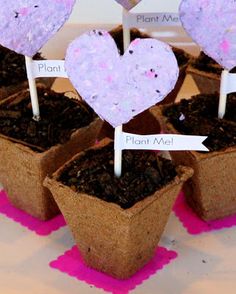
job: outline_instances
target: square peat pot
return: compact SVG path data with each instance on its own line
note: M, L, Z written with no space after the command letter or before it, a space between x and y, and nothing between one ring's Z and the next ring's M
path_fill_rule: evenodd
M25 143L0 134L0 182L7 193L10 201L14 206L41 220L47 220L59 214L59 210L49 190L43 186L43 181L47 175L52 173L61 166L78 152L87 148L93 145L102 125L101 120L96 118L88 125L73 132L70 138L66 143L57 145L52 147L46 151L40 152L36 151ZM0 107L13 101L20 95L25 95L26 91L22 91L4 100L0 105Z
M181 164L191 167L194 171L194 175L184 185L184 190L187 202L202 219L207 221L219 219L236 213L236 168L235 170L236 162L236 147L230 147L220 151L216 151L207 153L203 153L192 151L171 151L171 156L175 164ZM163 114L164 105L160 107L153 107L152 112L159 120L165 133L174 134L180 134Z
M191 75L198 88L200 92L200 93L209 94L213 94L220 91L220 85L221 75L223 68L214 60L210 57L206 55L202 50L197 58L192 58L187 68L187 74ZM234 68L231 72L235 72Z
M220 91L220 83L221 75L219 74L214 73L197 69L198 68L193 67L193 65L189 65L187 69L187 73L191 75L200 93L211 94L213 94Z
M51 191L70 228L75 239L78 247L86 264L91 267L119 279L126 279L130 277L148 262L153 256L158 243L166 224L176 198L183 184L192 174L192 169L182 166L177 168L178 174L173 181L163 188L157 191L152 195L138 202L130 208L124 209L114 203L107 202L96 197L81 193L74 192L70 187L65 185L58 180L63 171L70 163L69 161L65 166L59 169L51 178L47 177L44 183ZM109 140L103 139L95 148L102 148L108 144ZM72 161L79 158L86 153L82 152L74 157Z

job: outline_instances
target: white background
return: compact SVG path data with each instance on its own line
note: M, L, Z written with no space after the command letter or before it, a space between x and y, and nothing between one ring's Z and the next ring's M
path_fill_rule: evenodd
M71 17L69 21L71 23L82 23L86 24L95 23L110 23L108 24L117 23L121 23L121 18L122 6L118 4L115 0L77 0L75 8ZM138 12L177 12L180 0L143 0L131 11Z

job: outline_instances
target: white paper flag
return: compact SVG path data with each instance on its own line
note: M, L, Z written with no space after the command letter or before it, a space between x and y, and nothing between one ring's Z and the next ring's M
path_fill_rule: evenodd
M139 28L148 28L162 26L181 26L178 13L136 13L126 12L128 13L123 13L123 24L126 28L130 28L134 27Z
M131 150L156 150L175 151L186 150L205 151L209 151L202 143L208 137L204 136L178 135L174 134L169 134L147 135L139 135L122 132L122 134L115 133L115 149L122 150L128 149Z

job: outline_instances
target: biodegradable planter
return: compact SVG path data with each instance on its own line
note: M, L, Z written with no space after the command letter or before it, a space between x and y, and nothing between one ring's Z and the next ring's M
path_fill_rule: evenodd
M221 73L223 69L217 62L210 57L206 55L202 50L197 58L192 58L187 69L187 73L191 75L197 86L200 92L200 93L209 94L213 94L220 91L220 85ZM234 68L233 73L235 70Z
M40 153L35 151L26 143L24 144L12 138L0 134L0 182L8 194L8 196L13 205L25 211L33 216L42 220L47 220L59 213L58 207L54 201L49 190L42 185L44 178L49 174L53 173L57 168L63 164L76 153L93 145L100 130L102 123L99 119L95 119L91 124L76 131L72 134L70 139L65 144L52 147L48 150ZM8 103L16 98L18 94L17 94L10 97L1 104Z
M192 151L181 151L171 152L171 156L176 164L181 164L192 167L194 171L194 176L184 184L185 195L188 203L203 220L213 220L222 218L236 213L236 168L235 170L236 162L236 147L231 147L221 151L217 151L208 153L203 153ZM179 134L179 133L162 113L163 107L152 107L152 112L160 122L164 131L173 134Z
M120 279L125 279L131 276L151 259L167 222L170 213L175 200L181 188L183 182L187 180L192 174L192 169L183 166L178 168L178 175L170 184L141 201L137 203L129 209L123 209L117 204L106 202L96 197L81 193L77 193L67 186L63 185L58 179L68 163L64 167L60 168L51 178L47 177L44 183L50 189L72 232L81 253L87 265ZM103 140L96 148L104 147L107 144L108 140ZM85 153L83 152L74 157L72 160L77 159Z
M191 65L190 64L187 68L187 73L191 75L198 88L200 92L201 93L208 94L212 94L220 91L220 82L221 76L215 73L213 73L205 71L201 71L195 68Z

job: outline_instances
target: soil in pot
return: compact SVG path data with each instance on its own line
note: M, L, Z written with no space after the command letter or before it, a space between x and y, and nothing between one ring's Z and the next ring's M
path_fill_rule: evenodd
M207 94L209 95L200 94L189 100L184 99L180 101L180 103L165 107L163 113L177 130L182 134L208 136L208 138L204 141L204 145L211 151L217 151L222 150L228 147L236 146L236 95L232 94L228 95L226 113L223 120L218 118L218 110L219 94Z
M220 76L221 73L223 69L216 61L207 55L202 51L201 51L198 57L194 59L193 60L191 64L192 67L202 71L215 74ZM234 73L236 72L236 67L229 72Z
M29 92L27 99L24 94L20 95L10 103L0 105L0 134L11 138L16 141L26 145L39 152L43 152L58 144L62 144L69 140L72 133L76 130L90 124L94 120L95 115L91 108L89 107L83 102L66 97L63 93L57 93L51 90L44 88L38 88L38 93L41 116L41 120L37 122L32 119L32 111Z
M156 153L145 151L123 151L123 173L120 179L114 178L114 155L113 144L109 139L104 139L95 146L83 152L79 153L51 176L45 179L44 184L51 192L61 210L78 246L84 261L89 266L119 279L127 279L135 273L151 259L157 246L165 227L175 200L183 184L192 174L192 169L182 166L174 167L170 161L159 157Z
M171 156L176 164L180 164L192 167L194 170L194 176L184 184L184 188L186 199L188 203L203 220L214 220L223 218L236 213L236 202L235 191L236 175L235 171L236 155L236 117L235 113L236 101L236 96L232 94L228 96L226 112L224 119L217 119L219 94L201 94L193 97L191 100L183 100L178 104L162 107L161 111L164 116L162 122L164 127L168 133L179 133L183 134L209 136L203 143L211 152L181 151L171 152ZM160 115L159 109L156 109L158 115Z
M0 45L0 100L6 99L8 97L20 91L28 88L28 83L26 71L25 61L25 57L10 50ZM47 87L51 87L55 79L56 78L40 78L36 80L37 82L43 84ZM40 53L37 53L32 59L39 60L44 60Z
M4 47L0 45L0 87L5 87L17 84L27 80L27 77L25 63L25 58L23 55L15 53L15 52ZM37 53L32 59L39 60L43 59L40 53Z
M114 175L114 150L113 143L111 143L102 149L92 149L88 151L80 158L71 162L66 168L60 176L59 180L65 185L80 193L85 193L99 198L105 201L115 203L126 209L131 207L136 203L149 196L169 183L176 177L177 173L172 163L168 160L161 157L157 157L155 153L144 151L133 151L125 150L123 153L123 161L122 174L121 178L116 178Z
M52 173L77 153L93 145L100 130L102 122L97 118L92 110L82 102L68 98L62 93L56 93L41 86L38 90L41 115L41 119L38 123L32 119L32 111L29 91L23 90L3 101L0 105L0 181L5 189L12 204L18 208L41 220L47 220L59 213L58 207L54 201L49 190L43 186L43 182L46 176Z

